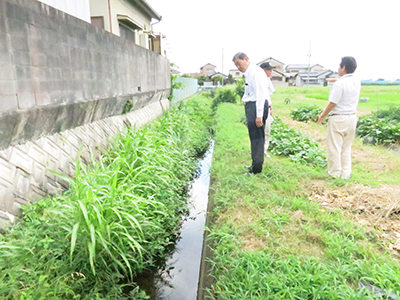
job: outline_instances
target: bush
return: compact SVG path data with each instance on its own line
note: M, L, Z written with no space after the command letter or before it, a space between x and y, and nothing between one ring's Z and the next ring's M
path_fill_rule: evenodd
M244 78L240 78L236 80L238 81L237 82L235 87L235 91L237 95L239 95L240 98L242 98L244 94L245 84L245 80Z
M272 122L271 131L270 144L269 148L272 153L278 155L282 155L289 156L294 161L307 164L310 164L322 167L326 167L326 154L318 142L314 139L303 135L301 132L291 128L284 124L279 117L275 117L273 124Z
M311 122L309 121L317 122L319 117L323 110L323 109L316 105L309 105L305 106L302 106L293 110L291 114L292 119L295 120L303 122Z
M357 125L357 135L365 142L373 144L380 144L400 142L400 124L396 121L389 121L372 116L365 116L359 118Z
M238 98L237 95L232 87L231 87L225 86L227 87L224 87L217 89L215 97L213 103L213 109L217 109L215 108L221 103L225 102L232 103L236 103Z

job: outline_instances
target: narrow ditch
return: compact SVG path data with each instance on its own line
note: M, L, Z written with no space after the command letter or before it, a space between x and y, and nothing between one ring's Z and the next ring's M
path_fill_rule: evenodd
M166 263L167 267L165 272L160 275L148 274L135 280L141 288L145 290L150 300L194 300L198 299L199 289L202 281L200 277L201 269L203 264L202 261L204 238L204 233L206 221L206 216L208 204L208 194L210 182L210 175L209 171L211 166L214 146L214 141L212 141L208 151L205 153L203 158L199 161L200 169L198 177L195 178L191 186L189 203L190 207L190 212L188 217L186 217L182 225L180 238L177 242L176 246L176 250L173 255Z

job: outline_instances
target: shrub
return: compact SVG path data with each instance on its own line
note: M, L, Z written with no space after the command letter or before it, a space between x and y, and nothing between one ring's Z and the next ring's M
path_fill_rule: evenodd
M302 106L293 110L291 114L292 119L303 122L308 122L310 121L317 122L319 117L323 110L323 109L316 105L308 105L306 106Z
M322 167L326 167L326 154L318 142L314 139L303 135L301 132L291 128L284 124L279 117L275 117L273 124L272 122L271 131L270 144L269 148L272 153L278 155L282 155L289 156L294 161L302 163L316 165Z
M232 87L227 86L225 87L224 87L217 89L215 97L213 103L213 109L215 109L219 104L224 102L233 103L237 102L237 95Z
M240 78L236 80L238 81L237 82L235 87L235 91L237 95L239 95L240 98L242 98L244 94L245 84L245 80L244 78Z

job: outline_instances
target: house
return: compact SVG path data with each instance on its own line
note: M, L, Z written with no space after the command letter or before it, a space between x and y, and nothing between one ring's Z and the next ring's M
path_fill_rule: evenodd
M289 83L290 85L301 86L322 86L327 85L327 81L325 79L329 76L334 73L333 71L329 70L318 70L320 71L307 72L303 72L295 74L292 78L289 79Z
M311 65L305 64L290 64L286 66L285 71L287 73L296 73L294 74L301 73L307 73L309 68L310 68L310 72L315 72L320 71L324 69L324 67L318 64Z
M215 68L216 70L216 66L209 63L205 65L200 68L200 75L202 75L211 76L211 75L216 73Z
M230 69L229 71L229 75L232 75L233 79L236 80L239 78L240 78L244 75L237 69Z
M66 1L54 0L38 0L38 1L43 3L68 14L85 21L89 23L91 22L90 15L90 7L89 0L70 0Z
M107 0L90 0L90 7L91 23L95 26L102 28L116 35L132 41L145 48L156 52L162 55L161 43L162 35L153 33L152 26L153 25L152 20L156 20L156 23L160 22L162 17L144 0L115 0L111 1Z
M284 72L284 63L274 58L270 57L264 59L256 64L260 66L263 63L267 63L267 61L270 65L276 67L272 70L272 74L271 79L273 83L274 86L288 86L288 82L289 78Z
M274 71L275 70L281 73L284 73L284 63L271 57L269 57L264 59L258 63L256 64L258 65L262 65L260 64L269 62L271 66L273 66L275 67Z

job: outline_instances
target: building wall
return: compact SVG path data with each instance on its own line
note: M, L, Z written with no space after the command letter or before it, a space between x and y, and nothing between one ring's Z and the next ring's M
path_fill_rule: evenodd
M210 64L208 64L204 66L201 69L201 74L208 76L209 76L215 73L215 71L216 67Z
M90 0L90 12L91 16L104 16L105 30L113 33L116 35L120 36L120 28L118 19L117 15L124 15L129 16L133 20L145 31L151 31L151 19L127 1L125 0L110 0L110 5L108 4L108 0ZM149 48L148 41L148 34L137 31L135 39L137 44L147 49Z
M81 20L34 0L0 0L0 216L17 215L21 204L26 204L60 189L66 183L49 173L48 169L71 175L71 160L77 158L77 149L90 147L96 149L104 146L106 137L110 137L126 124L132 124L137 122L125 113L135 110L145 110L144 116L139 116L139 123L148 121L160 114L169 103L167 99L170 89L170 65L168 60L157 54Z
M43 3L53 7L70 15L74 16L87 22L90 23L90 13L89 0L70 0L66 1L54 0L37 0Z

